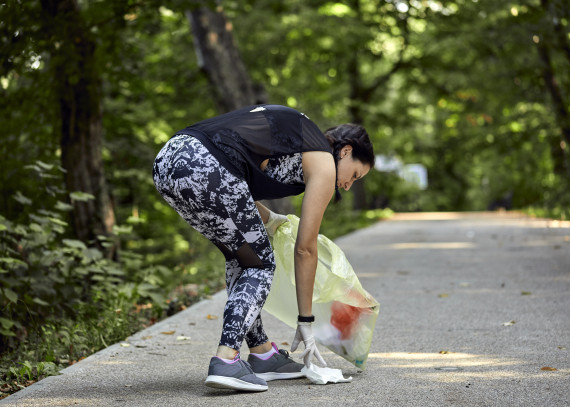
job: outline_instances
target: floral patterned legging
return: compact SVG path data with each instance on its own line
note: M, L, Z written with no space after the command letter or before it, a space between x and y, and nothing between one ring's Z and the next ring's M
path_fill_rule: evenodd
M217 246L226 256L226 287L228 298L224 311L223 329L219 345L224 345L239 351L244 338L250 348L267 342L268 338L264 331L260 315L261 310L269 293L275 268L273 253L267 234L246 182L231 174L196 138L186 135L177 135L167 142L155 159L153 173L154 182L157 189L170 206L174 208L183 219Z

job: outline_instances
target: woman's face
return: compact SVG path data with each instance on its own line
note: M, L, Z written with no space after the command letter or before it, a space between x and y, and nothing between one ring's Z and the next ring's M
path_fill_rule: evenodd
M361 161L352 158L352 146L347 145L340 150L339 159L337 167L337 185L339 189L349 190L355 180L362 178L369 172L370 166L361 162Z

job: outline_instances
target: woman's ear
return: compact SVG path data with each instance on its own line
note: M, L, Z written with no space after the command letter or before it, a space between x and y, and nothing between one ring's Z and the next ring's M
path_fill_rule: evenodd
M347 145L343 147L341 151L341 158L345 158L343 157L350 155L352 151L352 146L348 145Z

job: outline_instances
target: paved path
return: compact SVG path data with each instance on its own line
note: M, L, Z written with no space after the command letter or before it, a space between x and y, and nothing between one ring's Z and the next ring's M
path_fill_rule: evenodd
M482 213L468 214L404 214L337 240L347 255L365 288L382 304L366 372L361 372L331 352L322 352L329 364L354 377L353 383L321 386L311 385L307 379L270 382L268 392L252 394L210 389L203 385L210 356L215 350L221 326L220 319L208 319L208 315L221 317L226 294L220 293L128 339L128 347L116 344L63 371L62 375L48 378L0 402L1 406L216 406L220 405L307 406L570 406L570 225L566 223L531 220L520 216ZM275 343L291 342L294 331L264 312L265 324ZM191 340L179 341L177 336L188 336ZM174 335L162 334L174 330Z

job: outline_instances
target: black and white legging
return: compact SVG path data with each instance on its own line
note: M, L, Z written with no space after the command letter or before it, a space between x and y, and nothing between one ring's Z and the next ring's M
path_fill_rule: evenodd
M154 163L153 176L156 188L167 202L194 228L216 245L226 256L226 287L228 298L224 311L223 330L219 344L240 351L244 336L250 348L263 344L269 340L264 331L260 315L261 310L269 293L275 268L274 255L264 226L246 182L230 173L196 138L186 135L177 135L167 142L158 154ZM294 171L280 171L290 175L296 174L294 181L302 180L301 154L285 162L285 168L289 165ZM275 169L284 167L276 164Z

